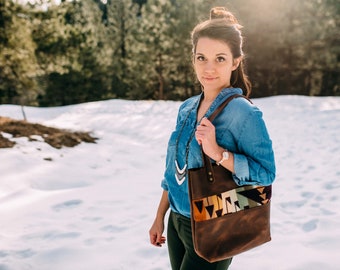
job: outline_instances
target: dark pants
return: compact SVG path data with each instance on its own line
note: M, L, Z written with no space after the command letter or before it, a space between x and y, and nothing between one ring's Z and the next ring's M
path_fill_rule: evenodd
M179 214L175 213L171 211L169 218L167 234L167 240L169 252L170 259L172 270L227 270L230 264L231 264L232 258L225 260L213 263L208 262L196 254L193 244L191 227L191 223L190 219Z

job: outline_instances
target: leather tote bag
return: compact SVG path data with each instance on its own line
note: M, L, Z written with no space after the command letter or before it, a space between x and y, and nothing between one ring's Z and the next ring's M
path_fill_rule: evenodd
M191 210L191 217L192 233L195 251L201 257L210 262L214 262L229 258L265 243L271 240L270 227L270 203L272 191L272 186L259 186L251 185L239 186L234 182L231 172L223 167L212 163L209 157L202 152L204 167L188 170L188 179ZM216 116L232 99L242 95L234 95L226 100L209 118L211 122Z

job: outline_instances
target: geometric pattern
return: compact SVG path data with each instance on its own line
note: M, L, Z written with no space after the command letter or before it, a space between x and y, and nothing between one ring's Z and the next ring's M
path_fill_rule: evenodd
M270 201L271 197L271 186L263 186L247 185L230 190L217 195L214 195L207 197L199 199L193 200L193 217L195 221L204 221L216 218L233 213L241 211L266 204Z
M180 170L180 168L178 164L176 159L175 162L175 168L176 166L175 178L178 184L178 185L182 185L184 182L186 178L185 175L186 177L186 171L187 165L186 163L182 170L181 168Z

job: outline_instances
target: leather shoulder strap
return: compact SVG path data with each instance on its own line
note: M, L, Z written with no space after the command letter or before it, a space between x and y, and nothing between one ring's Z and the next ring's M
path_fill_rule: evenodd
M215 181L215 177L213 172L214 172L210 158L204 153L202 146L201 147L201 151L207 179L209 180L207 181L213 182ZM212 122L217 115L227 106L229 102L235 98L241 97L245 98L251 103L252 103L248 98L244 96L239 94L235 94L226 99L210 116L208 119Z
M248 98L243 95L239 94L234 94L236 95L233 95L227 98L214 112L210 115L208 119L212 122L217 115L229 104L229 102L235 98L241 97L245 98L251 103L252 103Z

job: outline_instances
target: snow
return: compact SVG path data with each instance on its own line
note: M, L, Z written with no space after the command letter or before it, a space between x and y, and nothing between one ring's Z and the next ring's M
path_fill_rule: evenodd
M82 143L74 148L55 149L40 141L28 142L27 138L18 138L13 149L0 149L0 270L67 270L72 269L91 270L136 269L159 270L170 269L166 246L157 248L149 244L148 230L153 221L161 194L160 184L163 174L167 141L175 124L177 112L180 102L110 100L62 107L48 108L26 107L26 113L29 121L56 127L82 131L92 131L94 136L99 137L97 144ZM340 257L340 97L275 96L267 98L253 99L254 103L261 109L273 142L277 165L277 177L273 187L271 221L272 241L262 246L235 257L229 270L242 270L250 268L254 270L271 269L280 270L339 270ZM12 105L0 105L0 115L18 119L22 119L20 107Z

